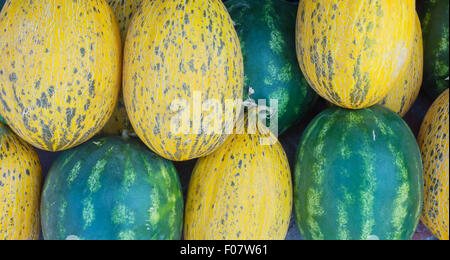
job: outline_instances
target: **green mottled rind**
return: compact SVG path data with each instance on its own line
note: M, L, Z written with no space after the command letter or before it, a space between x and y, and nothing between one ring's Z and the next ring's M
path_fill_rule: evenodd
M424 90L435 100L444 90L449 88L449 13L449 0L424 0L419 11L421 19L424 43Z
M281 0L228 0L225 4L232 18L240 40L244 61L245 81L244 100L248 98L249 86L256 92L249 96L257 102L260 98L266 100L266 105L270 106L270 99L278 99L278 117L279 135L302 118L314 104L317 96L307 83L301 71L296 57L295 40L295 28L297 9L297 4Z
M180 239L183 219L183 201L179 179L176 170L171 162L161 158L148 150L144 145L134 138L126 139L110 136L92 140L76 148L66 151L59 157L50 170L44 188L41 205L43 234L45 239L57 240L70 238L102 240L131 239Z
M385 108L378 105L364 110L348 110L336 107L329 108L316 117L304 132L297 155L294 180L294 201L297 224L303 237L307 239L411 239L418 223L422 203L423 173L420 152L414 136L408 126L399 116Z
M7 125L5 124L7 124L5 120L1 115L0 113L0 123Z

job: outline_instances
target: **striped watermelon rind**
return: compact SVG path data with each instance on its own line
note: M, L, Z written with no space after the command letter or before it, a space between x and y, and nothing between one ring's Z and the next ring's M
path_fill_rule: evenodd
M135 138L126 139L116 136L109 136L93 139L78 147L65 152L57 159L50 169L44 188L41 206L43 235L45 239L58 240L65 239L138 240L156 239L160 240L169 239L179 239L181 235L183 215L183 201L180 182L176 170L171 162L161 158L150 151L140 142Z
M444 91L449 88L449 0L423 0L420 6L419 11L422 22L423 37L424 43L424 88L427 94L434 99L435 99Z
M317 116L304 132L298 150L294 179L294 200L297 224L304 239L411 239L418 223L422 204L423 184L423 172L419 148L411 131L404 121L392 111L378 105L364 110L348 110L335 107L329 108Z
M292 3L282 0L229 0L225 4L233 21L238 34L243 55L245 77L244 100L248 98L249 87L255 91L250 96L257 104L260 99L266 100L266 105L272 107L269 99L276 99L278 103L278 134L282 133L302 118L314 104L317 98L316 93L309 86L302 73L296 57L295 36L295 28L298 3Z

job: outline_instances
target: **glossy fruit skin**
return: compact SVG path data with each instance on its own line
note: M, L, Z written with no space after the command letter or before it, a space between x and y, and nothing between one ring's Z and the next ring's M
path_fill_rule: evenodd
M416 29L413 47L411 53L412 56L409 63L404 65L408 67L401 75L394 86L394 87L380 103L382 105L402 116L404 116L411 108L418 96L422 85L423 75L423 44L420 20L416 13Z
M225 142L227 135L223 132L208 134L209 128L203 124L207 131L201 131L200 124L205 121L209 110L199 116L188 116L192 124L173 127L173 120L183 107L176 106L182 103L189 113L194 106L208 100L218 101L217 107L223 107L227 99L241 101L243 90L243 60L238 38L231 19L224 6L220 0L200 0L196 1L149 1L144 3L134 17L130 26L124 52L124 98L127 111L134 129L145 144L162 157L176 161L183 161L208 155L218 148ZM225 129L233 129L233 124L226 119L231 116L225 112L218 119ZM231 109L238 114L241 106ZM195 93L200 94L197 101ZM214 115L217 111L208 113Z
M0 39L2 43L0 50L0 112L14 132L27 142L40 149L51 151L64 150L83 143L101 130L113 111L119 91L121 74L121 45L120 36L116 20L110 8L104 0L92 1L37 1L18 0L7 1L0 15Z
M381 101L393 87L398 78L406 68L404 64L408 64L413 43L415 28L415 0L371 1L304 0L300 1L297 19L296 38L297 54L300 66L310 86L320 95L327 100L339 106L352 109L359 109L371 106Z
M281 134L290 127L301 120L315 103L317 96L307 83L300 69L295 52L295 23L298 4L280 0L229 0L225 4L233 21L240 40L244 61L245 80L244 101L248 98L249 87L255 92L249 97L257 103L261 99L266 100L266 106L272 106L270 99L278 99L278 134Z
M133 15L140 7L142 0L129 0L125 1L121 0L107 0L117 19L119 26L121 34L122 43L125 42L129 24L131 20ZM131 124L127 114L122 92L120 90L118 101L116 106L110 118L103 128L102 132L108 134L122 134L123 131L127 131L129 133L133 133L134 131Z
M292 206L292 188L290 168L286 155L281 145L272 134L268 135L268 128L263 131L259 130L251 134L239 131L228 139L223 146L210 155L199 159L194 169L188 190L185 213L184 235L187 240L279 240L285 239L289 225ZM275 141L272 145L262 145L261 142L263 137L270 138ZM243 124L240 120L237 127L242 129Z
M317 116L310 124L303 134L298 150L294 179L294 201L297 224L304 239L330 240L355 240L378 239L383 240L402 239L411 239L418 223L421 210L423 190L423 174L419 148L410 129L398 115L384 107L378 105L362 110L349 110L336 107L329 108Z
M41 183L41 165L37 154L33 147L26 143L18 137L5 125L0 122L0 210L0 240L38 240L40 231L40 219L39 210Z
M424 42L424 88L427 94L434 99L435 99L444 91L449 88L449 1L445 0L423 0L421 12L421 16Z
M424 207L422 215L422 221L432 232L436 237L442 240L448 240L449 238L449 149L449 91L447 88L433 104L426 116L421 127L418 138L424 165L424 180L425 184L424 199Z
M45 239L58 240L64 239L99 240L115 240L180 239L182 227L183 211L183 200L181 192L181 187L177 173L172 163L159 157L147 149L139 140L132 138L126 139L116 136L108 136L91 140L80 146L63 153L52 166L45 183L41 206L43 235Z

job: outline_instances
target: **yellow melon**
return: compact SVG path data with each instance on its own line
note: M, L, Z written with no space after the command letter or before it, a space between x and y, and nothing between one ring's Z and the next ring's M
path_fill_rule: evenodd
M236 134L230 137L223 146L210 155L199 159L194 169L189 186L186 200L184 234L187 240L233 240L237 239L250 240L275 240L285 239L289 225L292 205L292 190L291 175L288 161L282 146L277 140L271 145L263 145L263 138L275 138L271 132L259 124L259 130L254 134ZM243 128L242 120L237 123L237 128Z
M31 240L39 238L40 230L40 216L39 211L41 182L41 165L37 154L33 147L26 143L10 131L8 127L0 123L0 222L0 240Z
M38 1L16 0L6 2L0 16L0 94L0 109L1 113L13 131L30 144L44 150L55 151L67 149L82 143L100 131L111 115L117 100L120 86L121 72L121 55L122 51L119 30L115 17L105 0L91 1Z
M409 62L415 31L415 0L364 1L362 0L352 1L326 0L304 0L299 3L296 32L296 38L297 54L300 66L306 78L311 86L316 92L329 101L339 106L352 109L359 109L371 106L381 101L395 85L399 77L406 68L405 64Z
M227 99L241 101L243 93L243 60L238 38L229 14L220 0L199 0L195 1L146 1L134 16L129 27L124 53L124 61L123 88L125 104L130 120L135 131L148 147L161 156L170 160L183 161L208 155L218 148L225 142L227 135L222 131L202 131L209 128L203 124L209 116L217 116L215 110L227 111L224 107ZM174 127L177 115L181 110L187 111L189 123L180 125L179 130ZM227 118L228 113L221 113L217 119L226 130L235 126ZM204 107L199 107L200 113L193 107L209 100L218 101L210 110ZM232 110L238 111L240 106Z
M424 182L425 186L424 195L424 206L422 214L422 221L432 232L438 239L449 240L449 145L449 90L447 89L433 104L427 113L420 130L418 140L422 155L422 159L424 164Z
M392 110L401 116L404 116L410 109L412 105L413 105L419 94L422 83L423 75L423 45L421 25L418 15L416 13L416 31L414 43L412 51L412 57L407 65L406 63L407 68L401 75L394 86L394 87L382 101L380 104Z
M137 11L141 4L142 0L129 0L125 1L121 0L106 0L111 7L117 19L121 33L122 42L125 42L128 27L133 15ZM130 132L134 132L130 121L129 121L124 102L122 92L121 92L116 106L111 117L104 127L103 132L107 134L120 134L124 131Z

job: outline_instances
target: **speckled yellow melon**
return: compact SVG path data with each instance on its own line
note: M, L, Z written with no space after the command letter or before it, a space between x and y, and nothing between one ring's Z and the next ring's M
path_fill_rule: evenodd
M292 202L292 190L291 175L288 161L281 144L277 141L272 145L261 145L262 138L275 138L272 134L268 135L269 131L260 126L261 131L257 131L256 134L237 134L229 138L223 146L210 155L199 159L194 169L190 182L186 201L184 233L186 239L191 240L256 240L275 240L285 239L290 221ZM238 127L242 127L242 121L237 123Z
M447 89L432 105L425 118L420 130L418 139L421 150L424 167L424 182L425 186L424 197L424 206L422 214L422 221L433 233L438 239L449 240L449 145L449 90Z
M52 1L41 1L15 0L6 2L0 16L0 97L0 111L14 132L29 143L41 149L55 151L67 149L86 141L102 128L111 115L117 100L120 86L121 70L121 46L120 35L115 17L105 0L89 1L74 1L70 0Z
M361 0L353 1L325 0L304 0L299 3L297 20L296 37L297 54L301 68L310 85L316 92L329 101L339 106L352 109L359 109L371 106L381 101L394 86L398 78L404 71L409 60L415 32L415 0L381 0L365 1Z
M0 222L0 240L31 240L39 238L40 228L40 217L39 210L41 181L41 165L37 154L33 147L23 141L10 131L8 127L0 123Z
M106 0L111 7L117 19L119 26L121 34L122 42L125 42L128 27L134 13L137 11L141 4L142 0L129 0L125 1L121 0ZM114 110L112 115L109 120L105 125L102 131L107 134L121 134L124 130L128 132L134 132L130 121L129 121L124 102L122 93L120 93L117 104Z
M223 112L226 99L241 100L243 93L243 63L240 45L231 18L220 0L199 0L195 1L175 0L173 1L146 1L134 16L130 25L125 46L124 57L123 91L126 108L135 131L148 147L161 156L170 160L181 161L205 156L213 152L225 142L227 135L219 131L209 132L201 129L210 129L203 124L210 115L216 115L214 111L206 109L203 114L197 116L194 106L208 100L216 100L216 108L222 107ZM184 124L177 130L173 123L181 110L193 113L187 117L190 123ZM226 120L225 112L217 119L226 129L233 128L230 120ZM239 107L232 110L238 111Z
M144 0L105 0L107 1L116 17L119 27L121 33L121 37L125 42L127 32L129 24L134 14L138 9L143 1Z
M392 110L401 116L404 116L410 109L416 100L421 88L423 76L423 45L421 25L418 15L416 13L416 31L414 43L412 51L412 57L409 63L405 65L407 68L401 75L394 86L394 87L382 101L380 104Z

